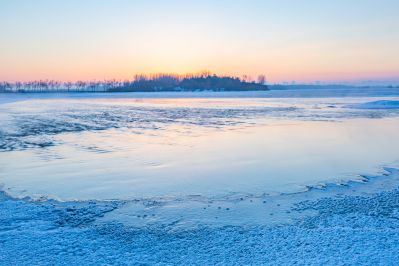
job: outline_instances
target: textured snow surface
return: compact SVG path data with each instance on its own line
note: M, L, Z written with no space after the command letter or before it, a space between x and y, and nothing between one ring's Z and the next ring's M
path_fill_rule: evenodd
M291 208L291 212L310 213L291 222L268 226L242 226L198 227L190 229L175 228L175 223L131 227L118 222L101 222L102 217L115 211L127 203L121 202L70 202L15 200L1 192L0 197L0 261L4 265L145 265L149 264L166 265L345 265L395 265L399 259L397 248L399 244L399 190L395 189L384 192L372 192L379 187L394 180L397 186L398 171L390 168L390 175L372 178L364 184L354 183L311 190L302 194L304 199L313 193L326 193L329 197L318 197L298 202ZM351 195L352 189L359 192Z
M365 109L399 109L399 101L385 100L378 100L380 101L375 101L371 102L356 104L348 106L352 108Z

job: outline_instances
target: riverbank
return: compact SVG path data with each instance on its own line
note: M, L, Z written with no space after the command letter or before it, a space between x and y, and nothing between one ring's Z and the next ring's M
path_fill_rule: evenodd
M303 200L295 204L291 211L308 214L289 223L267 226L242 226L198 227L193 229L175 230L174 224L155 225L138 228L125 225L117 221L111 222L104 222L102 217L112 214L127 203L119 202L61 202L46 200L32 202L28 199L16 200L7 196L4 192L0 194L0 244L0 260L15 265L37 264L44 265L69 265L73 264L96 265L135 265L139 264L182 265L220 264L239 265L247 264L290 265L332 265L351 264L374 265L378 264L393 265L399 260L399 256L396 251L399 245L399 191L397 187L399 177L398 170L391 169L384 175L369 178L366 183L351 183L344 186L334 186L311 190L305 193L310 200ZM329 196L311 200L312 191ZM381 186L385 187L381 192Z

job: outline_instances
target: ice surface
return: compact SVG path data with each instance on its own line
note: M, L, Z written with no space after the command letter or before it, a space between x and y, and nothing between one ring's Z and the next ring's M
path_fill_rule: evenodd
M94 98L73 96L61 97L43 99L44 96L38 95L38 98L22 98L15 100L18 96L10 95L12 103L0 105L0 151L18 150L37 147L46 147L55 145L53 136L61 133L105 130L115 128L131 128L139 132L150 130L161 130L171 125L186 126L194 125L218 128L224 127L256 124L262 119L329 121L351 118L369 118L398 117L399 109L375 109L346 108L358 104L363 104L365 100L371 100L379 98L285 98L280 99L258 98L168 98L162 95L158 98L134 98L129 98L124 94L119 98L112 94L108 98L103 94Z
M153 99L37 99L1 105L0 146L2 150L0 154L0 180L14 197L49 197L63 200L114 199L135 199L161 197L183 197L193 195L213 197L237 193L264 194L301 191L304 186L326 182L357 179L360 173L374 174L380 166L394 163L397 159L399 122L398 110L356 110L345 107L348 102L364 101L370 98L286 99L241 98L187 99L163 98Z

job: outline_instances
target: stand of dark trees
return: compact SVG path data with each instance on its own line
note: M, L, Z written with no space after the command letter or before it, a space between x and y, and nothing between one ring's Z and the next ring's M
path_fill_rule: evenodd
M114 80L108 81L96 81L86 82L82 81L72 82L44 81L22 82L8 83L10 82L0 82L0 92L143 92L166 91L250 91L269 90L266 84L264 75L259 76L257 82L246 79L240 79L236 77L228 77L208 74L190 75L181 76L172 74L140 75L136 75L132 81L118 81Z
M185 77L181 79L175 76L167 75L149 78L140 78L128 83L126 83L119 87L115 87L109 90L110 91L126 92L139 91L204 91L208 90L213 91L245 91L268 90L268 86L263 83L251 82L244 81L234 77L220 77L215 75L199 76Z

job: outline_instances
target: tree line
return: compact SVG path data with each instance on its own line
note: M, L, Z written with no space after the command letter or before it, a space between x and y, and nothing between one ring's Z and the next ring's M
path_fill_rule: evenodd
M197 74L187 74L183 75L158 73L160 74L137 75L131 80L84 81L68 82L53 81L53 80L22 82L0 82L0 92L135 92L158 91L202 91L206 90L223 91L240 91L263 90L267 90L266 79L264 75L259 75L256 81L247 76L241 78L228 76L218 76L209 72L205 71Z

